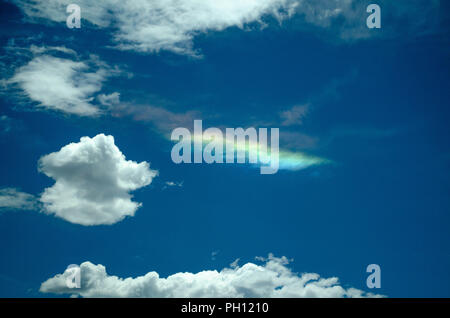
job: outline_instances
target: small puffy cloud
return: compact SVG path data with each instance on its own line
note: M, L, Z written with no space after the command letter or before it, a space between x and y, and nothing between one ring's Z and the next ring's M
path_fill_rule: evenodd
M16 70L14 76L8 80L8 83L17 85L27 97L33 101L38 103L38 107L55 110L70 114L74 114L82 116L94 116L100 113L99 108L92 103L93 95L102 89L102 84L111 73L104 63L95 58L85 61L76 61L44 54L36 56L27 63ZM37 52L44 52L48 49L42 48L33 48Z
M59 151L43 156L39 161L39 170L55 180L55 184L45 190L40 199L43 205L44 212L51 214L73 223L87 225L113 224L120 221L127 216L133 216L141 204L131 201L132 196L129 192L149 185L157 174L156 170L151 170L147 162L138 163L134 161L127 160L123 154L115 144L113 136L107 136L100 134L92 138L82 137L78 143L71 143L63 147Z
M145 275L134 278L121 278L108 274L104 265L95 265L89 262L82 263L80 267L81 273L81 289L71 289L66 286L66 280L70 274L68 270L51 278L41 284L40 291L45 293L66 294L74 294L86 297L176 297L182 298L199 297L250 297L261 298L288 297L325 297L329 298L346 297L381 297L355 288L345 288L340 285L338 278L321 278L317 273L309 273L297 274L288 267L288 261L286 257L279 258L269 255L268 259L263 259L263 264L259 265L252 263L247 263L241 267L235 262L231 268L225 268L220 271L208 270L196 273L183 272L172 275L162 279L157 272L150 272Z
M27 193L22 192L17 189L13 188L5 188L0 190L0 209L26 210L31 210L38 209L39 205L37 200L35 196Z
M180 188L182 187L184 182L182 181L178 182L170 181L166 181L164 184L163 188L162 188L163 190L169 188Z

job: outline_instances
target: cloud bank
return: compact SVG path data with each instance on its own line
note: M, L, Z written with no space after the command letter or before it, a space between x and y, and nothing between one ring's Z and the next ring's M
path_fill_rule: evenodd
M151 170L147 162L138 163L134 161L127 160L114 142L113 136L107 136L100 134L92 138L82 137L78 143L71 143L63 147L58 151L42 157L39 161L39 170L55 180L55 184L45 190L40 199L43 205L44 212L54 215L72 223L88 225L113 224L122 220L127 216L133 216L141 204L131 201L132 196L129 192L149 185L157 174L156 170Z
M287 266L289 262L286 257L277 258L270 254L268 258L257 258L263 262L260 266L251 262L239 267L235 261L230 268L225 268L220 271L208 270L197 273L182 272L161 279L157 272L150 272L145 275L134 278L120 278L116 276L109 275L103 265L95 265L90 262L81 263L81 289L71 289L66 287L66 279L70 276L68 271L50 278L41 284L40 291L45 293L66 294L73 294L85 297L175 297L185 298L194 297L246 297L268 298L279 297L324 297L328 298L347 297L382 297L353 288L345 288L340 285L338 278L321 278L317 273L308 273L298 274L293 272Z

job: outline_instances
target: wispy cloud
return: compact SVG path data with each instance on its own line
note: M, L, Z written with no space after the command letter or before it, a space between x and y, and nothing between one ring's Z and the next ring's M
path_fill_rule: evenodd
M170 188L179 188L183 187L184 182L182 181L176 181L178 182L172 181L166 181L162 189L163 190Z
M198 54L193 47L193 38L198 34L210 31L220 31L233 26L242 28L247 24L254 22L262 22L262 16L270 15L280 20L292 14L298 1L287 0L241 1L242 0L210 1L189 0L183 1L176 0L156 1L149 1L131 0L126 2L114 0L98 1L80 0L76 3L82 8L84 20L101 27L110 27L113 31L113 40L119 49L143 52L157 52L161 50L166 50L182 54L194 55ZM71 1L52 0L31 2L19 0L15 2L29 18L43 18L57 22L62 22L66 20L65 8Z
M157 106L149 104L137 104L130 102L120 100L120 93L114 92L108 95L99 95L98 98L102 104L106 107L107 112L114 117L125 117L139 122L148 123L159 133L169 138L172 130L178 127L192 127L194 119L199 118L203 116L198 110L190 110L183 112L175 112L161 106Z
M281 126L286 126L301 125L303 122L304 117L307 115L309 106L310 105L306 104L304 105L297 105L292 107L292 108L285 110L280 113L281 122Z
M39 204L35 196L21 191L15 188L5 188L0 190L0 209L25 210L34 210L39 208Z
M1 115L0 118L0 133L8 134L9 133L13 130L16 129L18 129L21 124L20 125L20 121L14 119L6 115Z
M220 252L219 250L214 250L216 251L211 252L211 260L215 261L217 256Z
M333 41L352 41L376 37L390 37L404 35L422 34L436 30L439 24L436 20L440 4L439 0L377 0L383 11L383 29L373 31L366 27L367 7L369 0L253 0L249 1L231 0L204 1L200 0L175 0L151 1L131 0L127 1L109 0L100 1L80 0L76 3L81 7L83 20L88 22L84 27L94 26L106 28L111 32L115 47L120 49L151 53L163 50L194 56L201 55L192 42L197 35L212 31L221 31L231 27L245 28L254 23L259 24L260 28L268 25L266 17L272 17L279 21L295 17L292 26L300 31L324 35ZM72 0L56 0L36 1L14 0L30 21L42 22L42 18L64 25L66 18L65 8Z
M194 119L201 117L200 112L195 110L192 110L184 112L174 112L162 107L150 105L136 105L128 103L121 103L113 106L109 109L112 116L119 117L129 117L136 121L149 123L160 133L168 137L169 137L172 130L178 127L192 127L193 125Z

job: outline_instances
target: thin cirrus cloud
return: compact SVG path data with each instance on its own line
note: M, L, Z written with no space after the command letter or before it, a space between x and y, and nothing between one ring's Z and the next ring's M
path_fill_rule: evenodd
M0 190L0 209L15 210L34 210L39 208L39 204L37 199L34 195L23 192L15 188L5 188Z
M122 220L127 216L133 216L142 203L133 202L130 192L149 185L158 172L150 169L149 163L145 162L138 163L127 159L115 144L113 136L107 136L100 134L92 138L83 136L78 143L71 143L63 147L59 151L43 156L39 161L39 170L55 180L55 184L45 190L40 198L45 213L54 215L75 224L88 225L114 224Z
M296 274L288 266L289 260L285 257L278 258L269 253L269 258L257 258L263 264L247 263L239 267L236 262L220 271L212 270L207 270L196 273L183 272L174 274L162 279L157 272L150 272L142 276L124 279L108 274L104 266L86 262L82 263L80 267L81 288L73 289L67 287L66 282L70 276L69 270L54 276L41 284L40 291L44 293L69 294L85 297L143 297L180 298L199 297L250 298L301 297L315 298L362 297L384 297L380 295L365 292L355 288L343 288L336 277L326 278L321 278L319 274L313 273Z
M105 106L110 115L114 117L127 117L139 122L143 122L151 124L157 132L162 134L169 138L172 130L178 127L190 127L193 125L194 119L202 117L200 112L195 110L189 110L185 112L175 112L159 106L149 105L139 105L127 102L122 102L120 99L120 94L116 92L107 95L103 94L97 97L103 106Z

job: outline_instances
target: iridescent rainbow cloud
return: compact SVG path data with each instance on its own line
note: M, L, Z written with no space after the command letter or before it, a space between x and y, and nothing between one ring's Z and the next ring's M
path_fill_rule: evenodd
M172 154L174 162L178 163L182 162L191 163L191 155L194 150L199 156L194 156L194 162L202 162L202 158L205 158L205 162L228 163L234 163L237 154L237 163L249 163L253 166L262 167L260 169L271 170L263 167L267 164L276 169L266 173L276 173L279 169L286 170L301 170L312 166L330 163L330 160L298 152L285 149L279 149L279 132L278 128L271 128L271 142L270 147L267 142L267 128L259 128L259 143L257 129L251 128L244 131L242 128L232 129L226 129L226 138L224 138L221 130L217 128L208 128L203 132L200 119L194 122L194 132L193 136L188 129L183 128L175 129L172 134L171 139L183 144L179 149L174 146ZM187 161L185 156L179 157L177 153L182 147L183 153L188 152Z

